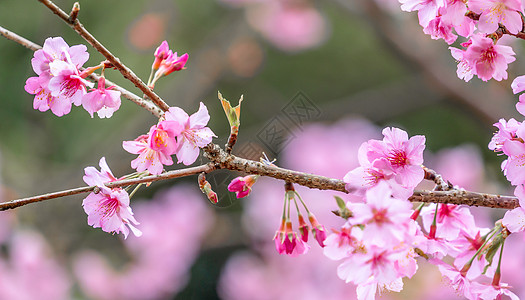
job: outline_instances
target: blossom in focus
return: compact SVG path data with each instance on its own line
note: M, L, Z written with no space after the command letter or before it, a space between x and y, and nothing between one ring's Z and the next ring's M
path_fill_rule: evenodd
M437 230L435 234L432 238L437 237L449 240L457 239L462 229L471 228L477 228L475 225L474 219L468 207L448 204L439 204L439 207L437 211L436 222ZM421 215L425 229L429 232L431 231L431 225L433 222L436 209L436 203L423 208Z
M465 50L460 49L453 47L449 47L451 54L458 64L457 66L457 70L456 72L459 79L462 79L467 82L471 80L473 77L472 69L468 62L465 58Z
M468 0L468 6L470 10L476 13L481 14L477 25L480 32L487 33L494 33L499 27L499 23L503 24L510 33L517 34L522 28L522 20L519 12L523 10L522 4L520 0Z
M359 153L361 166L366 168L370 165L378 170L378 172L364 172L364 176L371 176L373 184L364 186L364 189L374 185L381 180L384 175L389 175L394 179L396 184L405 189L411 190L423 180L424 172L420 165L423 163L423 151L425 148L425 137L420 135L409 138L406 132L397 128L385 128L382 132L384 136L383 140L370 140L360 148ZM348 173L344 182L352 184ZM399 188L393 187L394 192ZM373 180L374 176L379 178ZM364 177L364 181L368 181Z
M47 84L49 79L44 78L40 77L31 77L26 81L25 90L30 94L36 95L35 96L33 104L33 108L38 110L42 112L46 111L50 109L57 116L62 116L69 113L71 110L72 104L70 100L63 96L54 97L48 89Z
M56 60L59 60L72 63L77 69L81 68L84 63L89 59L89 55L87 51L87 47L84 45L77 45L70 47L68 45L61 37L55 37L53 38L47 38L44 43L43 48L35 51L34 56L31 62L33 69L38 76L45 74L50 75L50 63Z
M62 116L70 112L72 103L78 106L81 102L81 98L86 92L86 86L92 87L91 83L82 78L79 69L88 60L89 56L84 45L79 45L68 47L67 43L60 37L46 39L43 48L35 51L34 56L31 61L33 69L38 76L29 78L26 82L25 89L28 93L35 95L33 107L43 112L50 109L56 116Z
M199 148L205 147L207 145L211 142L213 137L216 137L214 133L206 126L210 118L206 106L201 102L198 111L190 116L183 110L177 107L171 107L165 114L166 121L177 121L182 127L182 132L177 136L178 148L176 152L179 164L181 162L186 165L190 165L195 162L199 154Z
M164 130L156 125L153 125L150 129L148 135L141 135L133 141L123 141L123 148L130 153L139 155L137 158L131 161L131 167L137 170L137 172L142 172L146 170L153 175L161 174L163 170L163 165L172 165L173 163L171 156L176 149L174 146L176 142L174 138L169 136L169 131Z
M123 233L126 239L129 233L129 228L137 236L141 236L141 232L133 226L139 224L135 219L132 211L129 205L129 196L126 191L119 189L114 189L102 188L98 194L91 193L84 199L83 204L84 210L88 216L88 225L98 228L100 227L103 231L111 233Z
M93 113L96 112L100 118L107 118L111 117L116 110L118 110L121 104L120 91L112 90L113 87L105 88L105 77L100 77L97 89L93 89L82 97L82 105L84 109L90 113L91 117L93 117Z
M129 233L129 228L137 236L141 236L141 232L133 226L139 224L133 216L133 213L129 205L129 196L126 191L120 188L107 188L104 184L115 180L115 179L105 161L105 158L101 158L100 162L101 172L97 171L94 167L89 167L85 168L85 175L83 178L87 185L96 185L99 189L98 193L92 192L83 200L83 206L84 210L88 216L88 225L101 229L106 232L118 233L122 232L126 239Z
M492 78L498 81L500 81L507 78L507 72L508 64L515 61L514 52L510 46L500 45L495 45L492 39L479 35L473 35L471 38L472 43L466 50L463 57L467 62L473 73L485 82Z
M91 186L104 186L104 183L106 183L118 180L112 173L108 166L106 162L105 157L102 157L99 162L100 170L99 172L95 167L90 166L85 168L85 175L82 177L85 183Z
M74 105L79 106L82 102L82 98L87 92L85 87L92 87L94 84L82 78L77 68L73 64L59 60L56 60L49 64L52 77L49 81L48 87L52 96L57 97L61 95L69 99Z
M161 62L160 66L157 72L159 74L158 77L165 76L169 75L170 74L175 71L179 71L183 69L184 69L185 65L186 64L189 57L190 56L186 53L178 57L176 52L170 55L165 59Z
M256 181L259 176L257 175L249 175L242 177L238 177L232 180L228 186L228 191L233 192L235 192L238 199L247 196L251 191L252 186L254 185Z
M501 118L498 122L493 124L493 126L497 127L498 131L494 135L488 145L489 149L496 152L503 152L503 145L508 141L515 139L518 130L521 126L522 123L517 121L513 118L507 120Z
M312 228L312 233L314 237L318 243L321 247L325 247L324 242L325 241L327 236L326 231L324 225L320 224L312 213L308 213L308 218L311 224Z
M163 41L159 46L154 53L155 59L153 64L152 67L153 70L157 70L160 66L161 62L166 59L171 55L172 55L172 51L169 48L167 41Z
M374 245L387 248L396 246L399 242L405 242L405 236L408 230L412 208L411 204L407 200L393 198L391 189L387 184L382 182L376 186L366 191L366 203L347 203L347 207L355 215L347 221L351 225L364 225L363 234L366 238L363 240L366 245Z

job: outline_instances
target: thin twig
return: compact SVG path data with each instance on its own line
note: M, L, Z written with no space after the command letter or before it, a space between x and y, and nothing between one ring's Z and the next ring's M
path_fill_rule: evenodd
M115 90L120 91L123 97L129 100L142 107L150 112L158 118L163 115L163 111L153 103L145 100L141 98L135 94L125 89L106 79L105 83L107 87L113 86ZM15 33L0 26L0 35L21 45L33 51L36 51L43 48L39 45L20 36ZM93 73L87 77L98 82L99 76Z
M451 183L444 180L442 176L435 171L424 166L423 165L423 169L425 173L424 178L424 179L436 182L436 186L435 190L440 191L448 191L454 189L454 187Z
M21 45L33 51L36 51L42 48L41 46L30 41L0 26L0 35Z
M166 172L159 175L155 175L132 179L121 180L107 183L106 186L114 188L149 182L189 176L205 172L209 172L215 169L215 164L209 163L204 165ZM83 193L90 192L94 190L97 186L91 186L87 187L81 187L47 194L0 203L0 211L8 210L29 204L58 198Z
M130 69L126 66L97 40L92 34L88 32L77 18L71 23L68 17L71 17L50 0L37 0L42 3L69 25L74 30L91 45L119 70L124 77L129 80L146 95L154 103L161 109L165 111L169 110L169 105L165 102L155 93Z

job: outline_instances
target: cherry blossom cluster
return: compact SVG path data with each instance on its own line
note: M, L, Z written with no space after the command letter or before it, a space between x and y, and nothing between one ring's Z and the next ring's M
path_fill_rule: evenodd
M60 37L46 39L43 48L35 52L32 61L33 69L38 76L29 78L25 87L26 91L35 95L34 108L43 111L51 110L56 116L63 116L71 111L72 104L81 105L93 116L96 111L101 118L110 117L121 106L120 92L105 87L104 68L111 66L106 61L97 66L84 69L82 67L89 57L84 45L70 46ZM157 175L163 172L163 165L173 165L172 155L176 155L179 163L187 165L194 164L199 154L199 149L209 144L215 135L206 125L210 118L206 106L201 102L199 110L190 117L182 108L172 107L161 116L158 123L150 128L148 134L142 135L133 141L123 141L124 150L139 156L131 162L131 166L139 172L126 178L145 176L149 174ZM88 224L96 228L100 227L104 232L123 233L126 238L130 230L139 237L142 233L133 226L138 224L129 205L130 196L126 190L121 188L109 188L104 184L125 178L115 178L106 163L105 158L100 159L100 172L93 167L86 167L84 180L88 185L98 187L83 200L83 207L88 216ZM184 54L180 57L169 49L168 43L165 41L155 50L152 71L148 84L152 89L156 81L162 77L183 69L188 59L188 54ZM98 81L98 89L87 90L95 85L85 79L99 68L103 69Z
M523 25L522 16L524 7L521 0L471 0L467 1L459 0L399 0L402 11L418 11L419 24L423 27L423 31L434 39L443 39L450 45L456 41L458 35L467 38L467 42L461 43L462 49L450 47L451 53L458 63L457 74L459 78L469 81L475 75L485 82L493 78L499 81L507 79L507 72L508 64L514 61L514 52L510 46L503 45L500 39L503 33L514 35L518 34L522 29Z
M125 150L131 153L140 155L136 159L131 162L131 166L139 172L147 170L150 174L157 175L163 172L163 165L172 165L173 161L170 155L176 155L178 162L187 165L193 164L196 160L199 154L201 148L209 144L216 135L206 126L210 118L206 106L201 102L198 111L190 116L183 109L176 107L171 107L159 120L158 124L151 127L148 134L140 136L133 141L124 141L123 146Z
M104 75L100 77L97 89L91 89L88 93L88 89L95 85L85 78L99 68L105 68L105 63L83 70L82 67L89 57L86 46L82 45L69 46L61 37L47 38L42 49L35 51L34 56L31 61L33 69L38 76L29 78L26 82L25 89L28 93L35 95L33 107L41 112L50 110L59 117L69 113L73 104L77 106L81 105L88 111L93 118L93 113L97 112L100 118L111 117L114 112L119 109L121 103L119 91L112 90L113 87L106 88Z
M502 119L493 125L499 129L494 135L489 145L489 149L508 157L501 164L502 170L507 179L515 188L514 194L519 200L521 206L506 212L505 216L502 221L503 225L512 233L521 232L525 231L525 210L522 208L525 207L525 179L523 167L524 165L523 160L525 156L525 126L524 122L519 122L512 118L509 120Z
M346 219L346 223L340 228L326 238L324 252L327 257L336 260L343 260L337 271L339 277L347 282L351 282L357 285L357 299L375 299L376 291L387 290L399 292L403 287L402 277L411 278L418 269L416 257L423 256L438 267L443 275L459 293L469 299L495 299L504 294L514 296L504 283L499 283L501 256L496 268L492 263L494 256L498 251L501 255L504 241L509 232L499 223L492 229L478 228L468 207L444 204L426 206L421 205L415 210L407 198L413 194L414 189L424 178L425 174L422 168L425 139L422 135L409 138L405 131L395 128L385 128L383 132L384 140L370 140L362 144L358 151L359 167L347 173L344 180L350 193L360 197L362 202L348 202L338 201L339 215ZM442 260L447 256L455 260L451 266ZM492 276L492 282L486 283ZM416 221L421 215L421 222Z

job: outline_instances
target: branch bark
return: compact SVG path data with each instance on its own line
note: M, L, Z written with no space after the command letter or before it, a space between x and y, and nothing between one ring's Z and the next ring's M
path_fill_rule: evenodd
M208 163L208 164L177 170L170 171L157 175L153 175L140 178L120 180L107 183L106 186L112 188L128 186L142 183L146 183L180 177L184 177L202 173L203 172L208 173L215 169L214 164ZM37 196L14 200L2 203L0 203L0 211L12 209L29 204L58 198L68 196L94 191L97 186L90 186L86 187L82 187L56 192Z

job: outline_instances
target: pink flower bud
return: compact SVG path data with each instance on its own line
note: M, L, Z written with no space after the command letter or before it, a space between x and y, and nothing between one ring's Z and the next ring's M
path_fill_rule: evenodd
M153 70L157 70L160 66L162 61L166 59L171 55L172 55L172 51L169 48L167 41L163 41L156 50L154 54L155 58L152 68Z
M238 177L232 180L230 184L228 186L228 190L231 192L235 192L238 199L247 196L251 191L251 189L254 184L259 176L257 175L247 175L249 176L242 177Z

